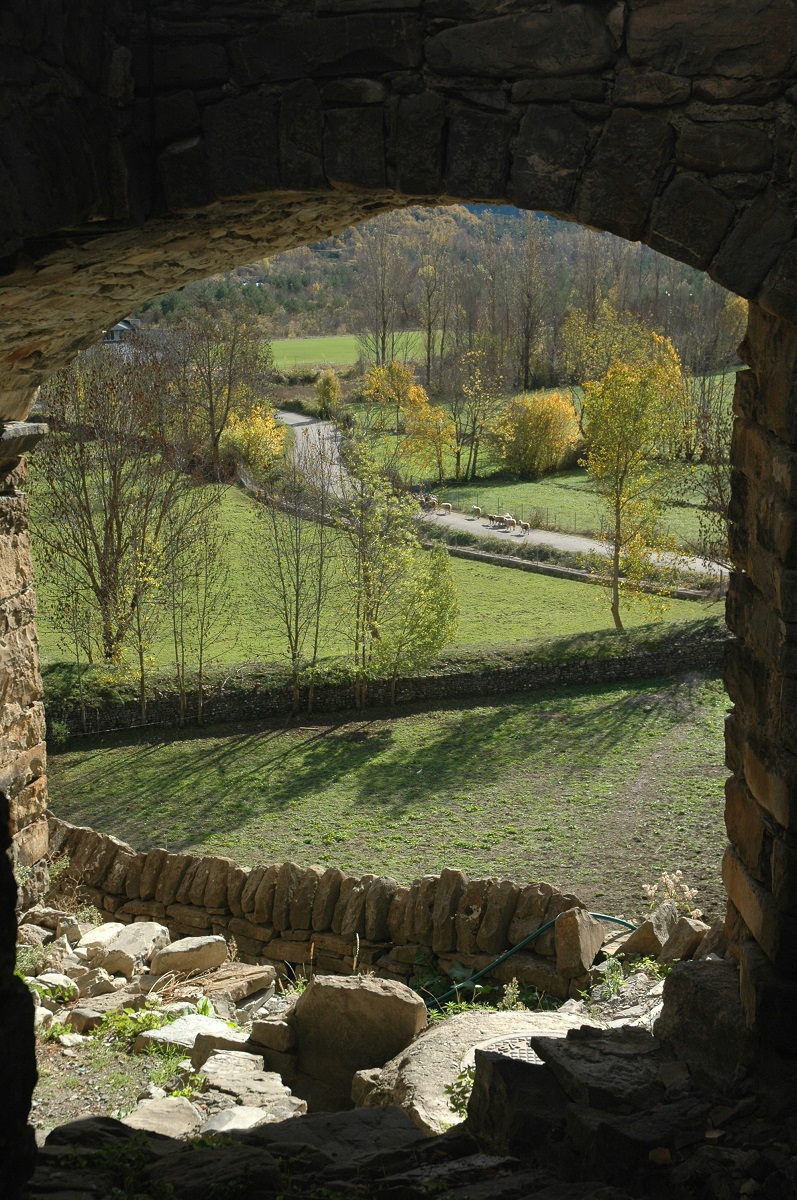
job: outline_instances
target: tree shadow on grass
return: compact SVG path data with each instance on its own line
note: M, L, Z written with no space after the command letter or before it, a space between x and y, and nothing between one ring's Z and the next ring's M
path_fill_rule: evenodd
M63 807L64 817L89 823L143 845L159 839L177 850L235 834L260 818L279 817L283 826L295 809L298 829L310 805L323 817L325 795L345 789L362 810L385 821L387 829L432 796L436 806L447 805L454 821L462 816L462 802L521 772L542 778L551 772L589 773L620 745L630 746L650 728L677 724L688 718L703 698L700 685L690 680L661 680L486 699L463 706L450 702L431 711L382 714L372 720L321 722L298 728L270 727L232 732L187 730L156 738L128 733L95 744L72 787L67 772L54 791L73 796ZM116 747L111 775L103 749ZM400 734L407 730L418 734L411 739Z

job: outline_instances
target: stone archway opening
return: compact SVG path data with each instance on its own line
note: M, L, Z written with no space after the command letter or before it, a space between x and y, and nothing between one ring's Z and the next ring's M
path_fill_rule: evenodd
M790 0L759 0L743 7L654 0L589 5L556 0L540 10L428 0L389 7L329 0L296 14L264 0L232 13L176 4L76 8L59 0L45 10L13 5L0 35L16 70L0 129L2 239L0 381L0 562L2 566L0 782L12 805L3 835L17 863L35 867L47 849L42 721L22 457L44 431L26 421L38 383L146 296L225 267L318 238L389 207L452 200L514 203L639 240L703 271L752 303L735 401L732 579L727 612L734 635L725 675L734 710L727 722L728 928L739 965L743 1009L767 1065L795 1052L791 1015L797 990L796 729L793 647L797 580L797 404L797 246L792 179L797 18ZM20 1180L29 1166L24 1130L32 1071L29 1003L13 981L13 881L4 856L0 1017L16 1099L2 1139Z

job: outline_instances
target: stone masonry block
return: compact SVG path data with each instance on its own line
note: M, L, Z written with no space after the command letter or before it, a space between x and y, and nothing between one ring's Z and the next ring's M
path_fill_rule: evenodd
M492 883L487 894L486 903L476 939L477 949L484 953L499 953L509 948L508 933L516 908L520 890L517 884L509 880L500 880Z
M676 177L656 202L653 209L649 242L654 249L699 268L706 268L718 250L736 211L730 201L705 183L690 175L682 174Z
M797 918L780 912L772 895L750 875L741 859L732 848L727 847L722 865L722 875L729 897L741 915L746 925L758 944L776 968L784 975L791 978L797 975L797 964L794 959L793 950L797 936Z
M310 929L312 925L312 916L315 896L320 882L325 872L323 867L313 865L302 871L289 906L289 929Z
M345 877L343 873L338 867L327 868L319 880L313 901L312 918L312 929L321 932L331 929L336 906L340 895L341 885Z
M672 156L674 136L669 124L656 115L640 113L632 109L615 109L607 121L592 158L585 169L575 205L575 213L582 222L596 225L620 236L635 240L641 238L658 185Z
M446 868L441 873L436 890L432 919L433 930L432 935L432 949L436 954L454 950L456 946L456 914L458 905L468 881L463 872Z
M755 878L762 880L766 878L767 870L765 861L767 829L763 817L763 812L743 780L732 777L725 782L725 822L729 840Z

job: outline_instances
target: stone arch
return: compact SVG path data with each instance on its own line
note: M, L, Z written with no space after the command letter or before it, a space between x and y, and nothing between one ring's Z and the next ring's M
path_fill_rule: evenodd
M0 122L0 525L0 786L12 803L6 836L19 863L35 864L46 846L41 715L22 456L44 431L26 421L37 384L136 304L159 290L329 234L378 211L413 202L507 201L644 241L753 301L744 355L751 368L737 382L733 513L735 562L728 616L736 637L728 655L727 682L735 708L728 721L728 926L740 968L745 1016L765 1047L793 1053L797 926L797 735L794 644L797 613L797 421L793 397L797 355L797 255L794 183L797 77L797 13L791 0L582 0L307 0L295 6L269 0L227 6L174 0L53 0L42 6L10 0L0 25L2 118ZM0 1024L11 1031L27 1001L9 980L13 949L12 884L4 856L0 999ZM20 1100L1 1137L21 1160L30 1046L23 1037L8 1062Z

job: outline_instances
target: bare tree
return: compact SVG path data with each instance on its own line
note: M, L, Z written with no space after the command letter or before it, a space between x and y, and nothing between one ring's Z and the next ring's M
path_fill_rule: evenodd
M129 637L141 618L140 608L151 579L157 576L165 519L193 482L174 463L160 432L158 404L164 382L161 360L142 342L121 355L112 347L100 347L88 352L50 381L45 390L53 431L36 459L31 478L39 565L49 591L61 595L73 593L96 607L97 619L80 623L88 659L99 653L106 661L117 662Z
M406 330L411 311L411 297L415 267L407 246L406 217L397 211L367 223L357 230L355 238L356 281L354 295L354 305L359 324L359 339L366 359L377 366L383 366L394 359L406 357L409 336Z
M336 540L332 528L330 514L336 486L341 482L336 448L317 428L300 432L294 444L292 455L279 476L262 494L252 553L256 583L257 611L264 623L277 630L284 639L290 656L293 713L299 710L302 674L305 670L309 676L308 709L312 708L315 679L322 644L323 622L327 612L335 560Z

